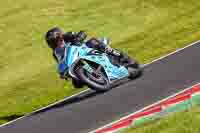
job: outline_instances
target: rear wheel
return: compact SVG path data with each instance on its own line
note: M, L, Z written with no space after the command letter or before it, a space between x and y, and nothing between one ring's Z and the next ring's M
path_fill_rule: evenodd
M142 75L142 71L141 68L137 68L137 69L133 67L128 67L129 74L129 78L132 79L134 79L140 77Z
M131 79L134 79L140 77L142 74L142 69L139 64L136 60L132 59L127 55L126 54L122 60L124 61L122 61L125 67L128 69L130 77L129 75L130 80Z
M92 73L88 72L85 68L84 70L82 63L81 65L80 63L76 70L76 73L79 78L92 89L98 91L106 91L110 89L111 89L111 87L109 83L108 78L107 78L101 65L96 64L91 65L93 70L93 72Z

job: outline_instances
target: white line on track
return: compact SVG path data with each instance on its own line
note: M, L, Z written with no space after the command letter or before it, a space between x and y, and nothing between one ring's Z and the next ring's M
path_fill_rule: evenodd
M23 116L11 121L1 125L0 126L1 127L5 126L14 122L18 120L22 119L31 115L35 113L43 110L55 105L65 101L69 99L77 96L82 94L83 93L84 93L90 90L91 89L87 89L85 90L84 90L78 93L73 95L60 100L56 102L44 107L34 111L35 112L32 112Z
M0 128L4 126L8 125L17 121L18 120L22 119L31 115L35 113L43 110L50 107L60 103L69 99L77 96L82 94L83 93L84 93L90 90L91 89L87 89L85 90L80 92L69 97L67 97L56 102L44 107L37 110L28 114L23 116L11 121L4 124L0 125ZM191 44L179 49L178 49L175 51L166 55L159 57L161 58L156 59L149 63L143 65L144 67L153 63L167 57L171 55L179 52L185 49L198 43L200 43L200 39L199 41L197 41L193 43L191 43ZM105 126L111 125L109 124ZM92 133L95 131L91 132ZM105 127L104 125L103 127Z
M121 118L120 119L110 123L97 129L90 132L88 133L95 133L97 131L101 130L114 124L120 121L129 117L145 110L158 104L162 102L175 96L179 94L183 93L183 92L188 90L195 86L200 85L200 83L196 83L198 84L192 85L192 86L185 89L179 92L167 97L168 98L165 98L154 103L145 107L144 107L141 109L135 112Z
M160 57L156 59L149 63L142 65L145 66L150 65L151 64L162 59L174 54L180 52L185 49L190 47L196 44L200 43L200 40L197 41L192 43L182 48L180 48L176 50L175 51Z

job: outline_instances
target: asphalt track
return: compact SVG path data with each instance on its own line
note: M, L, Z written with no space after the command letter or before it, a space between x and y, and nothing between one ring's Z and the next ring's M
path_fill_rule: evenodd
M200 79L200 42L181 51L166 57L153 63L144 67L144 75L140 78L117 87L108 92L99 94L91 91L85 93L81 95L70 99L45 110L38 112L33 115L29 116L7 125L0 128L0 133L86 133L91 131L111 122L131 113L136 111L148 105L158 101L182 90L197 83L199 83Z

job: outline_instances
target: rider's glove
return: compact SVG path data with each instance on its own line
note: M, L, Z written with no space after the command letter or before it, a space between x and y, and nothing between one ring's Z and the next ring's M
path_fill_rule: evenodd
M77 33L76 38L76 42L83 42L87 37L87 36L86 32L82 31L81 31Z
M119 51L118 53L118 51L114 49L109 46L106 46L105 51L105 53L116 56L120 56L121 55Z

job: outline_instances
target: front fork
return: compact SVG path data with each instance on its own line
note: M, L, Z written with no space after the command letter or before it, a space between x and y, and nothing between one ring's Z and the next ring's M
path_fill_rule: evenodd
M86 71L93 75L97 76L101 75L101 71L102 67L100 64L96 70L95 70L85 61L83 61L84 66L83 67Z

